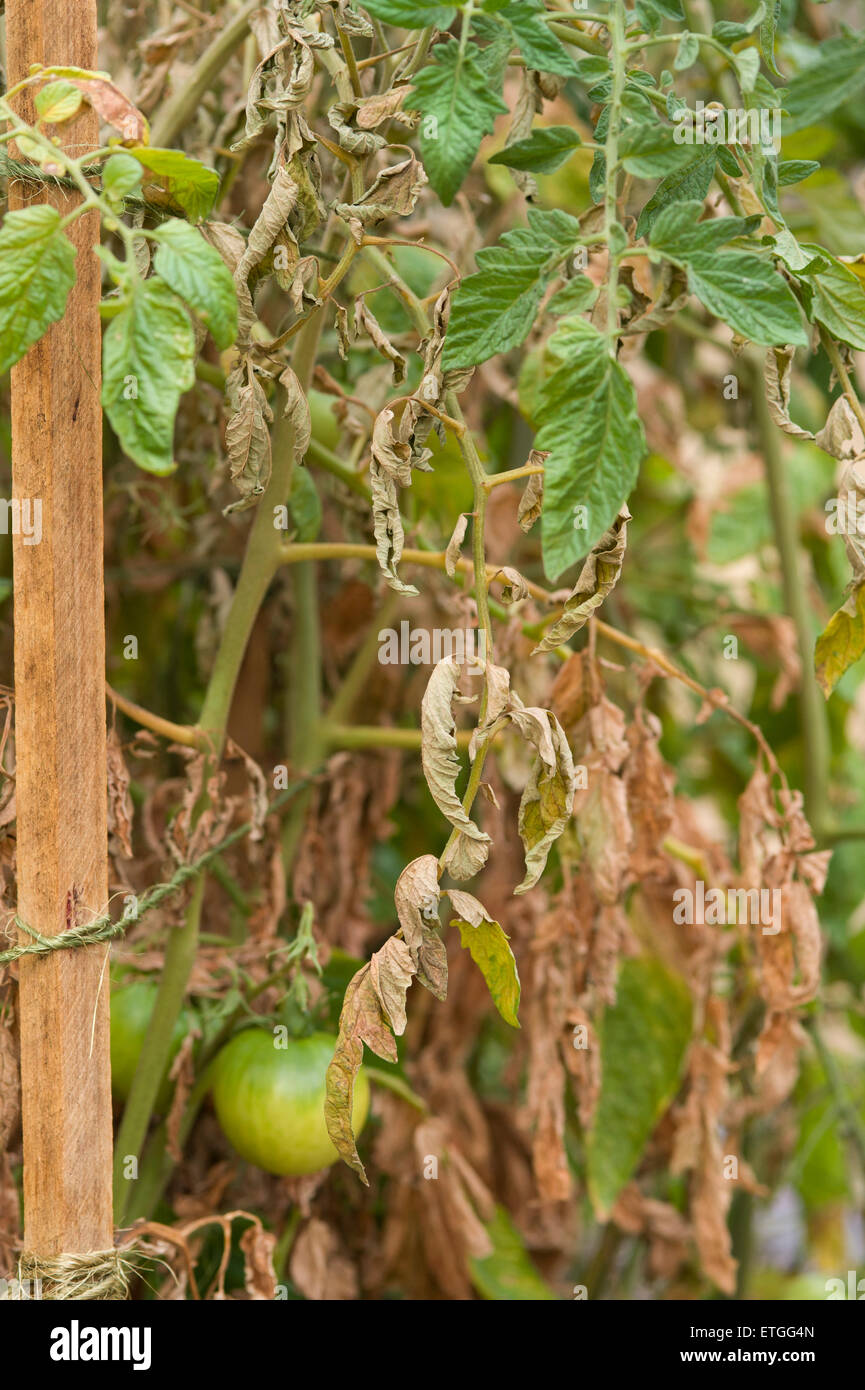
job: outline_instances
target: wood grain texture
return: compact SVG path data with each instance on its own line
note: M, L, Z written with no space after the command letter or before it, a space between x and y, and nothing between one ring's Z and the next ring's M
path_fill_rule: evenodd
M90 213L67 231L77 249L76 280L65 315L12 371L13 496L42 502L42 539L35 546L16 536L13 545L18 825L18 901L21 918L49 935L104 911L107 899L106 748L100 380L99 263L91 250L99 236L98 218ZM112 1246L111 1162L112 1158L107 947L103 945L20 961L25 1248L42 1255L87 1252ZM7 0L7 38L10 87L35 63L97 67L95 0ZM60 130L67 148L76 154L97 144L97 121L90 111ZM76 195L19 184L10 186L10 205L20 207L43 197L65 213Z

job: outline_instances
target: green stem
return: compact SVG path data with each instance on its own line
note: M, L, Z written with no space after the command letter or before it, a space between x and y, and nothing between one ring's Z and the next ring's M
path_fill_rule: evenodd
M624 58L624 22L622 0L613 0L610 15L612 86L609 108L609 118L605 147L604 233L608 250L609 261L607 279L607 348L609 355L615 359L618 333L618 309L617 298L619 253L613 247L614 230L618 222L618 143L619 121L626 74Z
M156 147L168 147L193 117L203 96L210 88L235 50L241 46L249 32L251 16L260 8L260 0L251 0L219 34L204 52L173 96L161 109L152 127L151 142Z
M755 363L752 373L752 404L766 470L776 543L780 559L786 611L793 620L802 670L799 694L805 759L804 786L806 809L812 826L820 834L829 821L827 798L830 754L829 732L825 704L814 675L813 664L814 634L805 581L807 570L802 562L796 518L778 432L768 410L760 372Z

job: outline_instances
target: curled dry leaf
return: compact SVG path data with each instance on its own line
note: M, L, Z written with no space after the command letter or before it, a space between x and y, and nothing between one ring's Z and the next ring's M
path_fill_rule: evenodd
M324 1112L328 1133L338 1153L368 1186L368 1180L357 1150L351 1124L354 1082L363 1060L364 1043L381 1059L395 1063L398 1059L395 1041L373 983L371 968L368 963L354 977L347 988L340 1017L339 1032L336 1050L327 1072Z
M632 518L627 506L623 506L614 522L592 549L583 566L575 589L567 599L561 616L546 632L534 652L550 651L561 645L582 628L615 586L621 574L627 540L627 523Z
M315 1217L307 1221L299 1232L292 1248L289 1270L292 1281L307 1300L314 1301L345 1301L357 1299L359 1293L357 1271L347 1256L338 1234L329 1224Z
M371 982L385 1017L396 1036L402 1036L406 1027L406 995L415 973L415 961L407 944L394 935L371 958L369 965Z
M363 331L368 335L378 352L392 363L394 385L399 385L406 377L406 361L402 354L395 348L368 306L365 299L361 298L357 301L355 313L355 325L356 333ZM404 486L411 482L410 471L407 477L395 475ZM387 422L388 426L393 418L393 411L384 411L380 417L388 416ZM373 445L374 450L376 446L374 438Z
M302 461L306 454L311 439L311 419L309 403L292 368L288 365L278 378L286 393L286 400L283 415L290 420L293 427L295 456L298 461Z
M419 593L416 587L401 580L396 568L402 555L404 544L404 533L399 508L399 501L396 483L390 473L381 466L374 455L370 462L369 479L372 497L374 534L378 562L388 584L395 592L408 596L415 596Z
M240 1236L239 1245L244 1257L244 1282L246 1290L252 1300L271 1301L277 1297L277 1280L273 1262L273 1256L277 1238L272 1232L264 1230L260 1221L256 1219Z
M69 78L71 85L78 88L102 120L119 132L124 143L133 144L147 144L149 140L149 126L146 118L122 92L106 77L95 76L86 78Z
M789 409L791 376L795 349L791 346L769 348L765 361L764 376L767 401L772 419L782 430L793 437L805 440L814 440L813 433L795 424L790 417Z
M457 567L460 557L462 544L466 533L469 514L462 513L458 518L445 552L445 569L450 578L455 578Z
M532 474L529 478L519 502L517 517L520 528L525 532L529 532L541 514L543 503L544 482L543 474ZM547 452L533 450L529 459L529 463L542 463L548 456Z
M448 858L446 866L451 874L459 879L470 877L469 868L476 872L486 861L491 840L467 815L456 792L456 782L460 769L452 707L462 667L449 655L436 665L429 680L422 702L421 717L422 739L421 753L424 775L431 794L439 809L453 827L460 832L460 840Z
M411 155L408 159L379 173L374 182L358 201L351 204L337 203L333 210L348 222L354 238L359 245L363 241L365 228L376 225L394 216L408 216L413 212L419 196L427 181L423 168L415 156Z
M516 569L510 566L503 566L490 577L490 582L499 581L502 585L502 602L508 604L518 602L529 597L529 589L526 581Z
M225 390L233 411L226 425L225 439L229 460L231 480L241 494L241 500L230 504L226 512L244 510L252 506L265 489L270 478L272 463L270 432L267 427L274 418L262 387L253 369L251 362L247 359L244 378L244 368L236 368L229 377Z

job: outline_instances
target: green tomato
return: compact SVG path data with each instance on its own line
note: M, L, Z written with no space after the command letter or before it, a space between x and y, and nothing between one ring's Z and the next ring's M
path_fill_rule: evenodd
M112 1092L117 1101L124 1102L128 1097L157 994L157 986L146 981L138 981L113 990L111 998L110 1047L112 1082ZM178 1018L172 1037L171 1051L155 1104L156 1110L163 1113L168 1109L171 1100L172 1086L168 1079L168 1073L193 1020L188 1010L183 1010Z
M287 1041L286 1046L277 1046L273 1034L255 1027L235 1036L219 1053L214 1064L213 1098L217 1117L225 1136L240 1156L273 1174L297 1176L313 1173L334 1163L338 1156L328 1134L324 1118L325 1077L338 1040L325 1032ZM369 1082L362 1069L355 1080L352 1115L353 1130L358 1134L366 1121L369 1107Z
M342 433L341 428L333 412L335 397L311 387L307 397L310 410L312 436L323 447L334 450L339 443Z

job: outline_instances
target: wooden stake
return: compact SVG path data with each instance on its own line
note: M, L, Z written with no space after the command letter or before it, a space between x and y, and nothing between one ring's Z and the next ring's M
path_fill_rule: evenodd
M99 263L92 250L100 235L97 215L88 213L66 231L77 250L76 279L64 316L12 371L13 496L41 506L41 541L35 545L19 534L13 544L18 832L18 911L24 922L49 935L105 911L107 897L106 746L100 381ZM99 945L20 961L20 1001L25 1230L25 1249L44 1257L109 1249L113 1243L111 1177L112 1157L107 946ZM6 0L9 86L20 80L34 63L97 67L96 0ZM74 204L75 194L21 183L9 185L11 207L44 200L67 212ZM71 153L97 147L97 118L89 110L61 132Z

